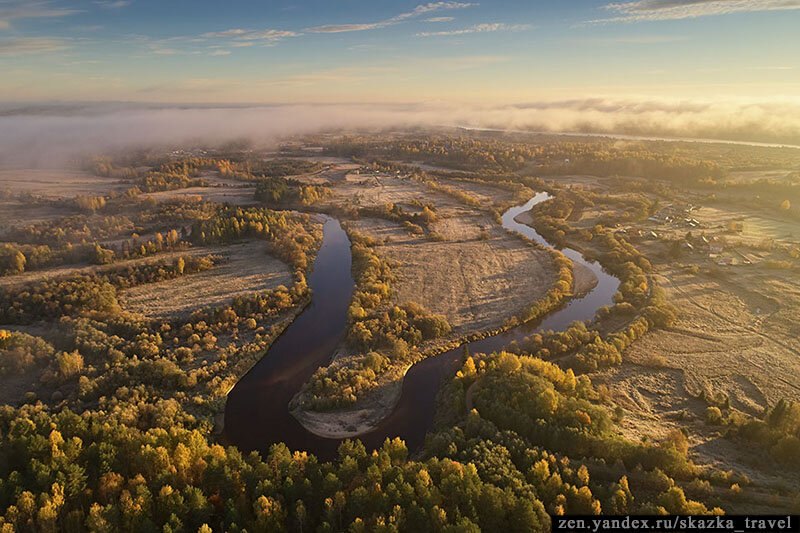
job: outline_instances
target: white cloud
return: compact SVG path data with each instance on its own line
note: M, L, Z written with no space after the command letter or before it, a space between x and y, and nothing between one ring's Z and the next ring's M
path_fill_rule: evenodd
M455 30L432 32L426 32L418 33L417 36L421 37L444 36L451 36L478 33L482 33L504 31L522 31L530 28L530 25L510 25L502 23L482 23L466 28Z
M330 25L319 26L307 29L309 32L316 33L336 33L360 31L382 28L392 24L392 23L385 21L380 21L382 22L359 24L352 24Z
M455 17L447 16L443 16L441 17L433 17L425 19L426 22L435 23L446 22L453 21Z
M361 31L384 28L406 20L419 17L428 13L445 10L460 9L478 5L477 3L472 3L449 1L440 1L416 6L412 11L399 14L386 20L370 23L341 24L335 25L326 25L309 28L308 31L314 33L336 33Z
M625 22L671 20L677 20L742 12L772 11L779 10L795 10L800 9L800 0L639 0L635 1L612 3L602 7L618 14L617 16L590 21L594 23L613 22Z
M276 41L289 37L294 37L302 35L293 31L268 29L270 30L249 32L239 36L237 39L244 40L253 40Z
M45 53L63 50L69 47L66 40L56 38L24 37L20 38L13 38L0 40L0 56L15 56L40 53Z

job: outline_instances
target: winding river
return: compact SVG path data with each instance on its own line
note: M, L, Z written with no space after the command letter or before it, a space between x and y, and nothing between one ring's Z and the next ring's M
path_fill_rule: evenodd
M323 241L308 280L313 292L312 302L286 329L270 348L267 353L232 389L227 398L223 439L244 451L257 450L265 454L273 443L284 442L290 449L309 451L324 460L333 458L342 439L323 438L309 432L289 413L288 404L295 394L320 366L326 365L344 336L347 324L347 311L354 288L351 272L350 241L336 219L325 216ZM370 449L379 447L386 438L401 437L412 452L420 448L427 433L433 426L436 396L442 379L451 376L459 363L466 345L471 353L483 353L499 350L538 331L565 329L572 321L592 320L598 307L611 304L620 280L605 272L597 262L585 260L578 251L567 248L562 252L573 261L590 269L599 278L596 287L582 297L573 299L541 320L523 324L498 335L478 340L421 361L410 368L404 380L401 397L393 412L371 431L357 437ZM515 221L515 217L551 197L543 191L524 204L510 208L502 217L502 225L546 246L552 246L531 227Z

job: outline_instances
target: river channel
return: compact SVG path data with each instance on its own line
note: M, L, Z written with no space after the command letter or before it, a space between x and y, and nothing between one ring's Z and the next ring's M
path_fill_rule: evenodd
M262 359L238 382L228 395L225 411L224 441L244 451L257 450L265 454L273 443L284 442L290 449L309 451L324 460L333 458L342 439L323 438L308 431L289 413L288 404L301 387L320 366L327 365L338 344L343 340L347 325L347 312L354 288L351 272L350 241L337 220L325 216L323 241L307 281L313 292L312 301L273 344ZM513 341L519 341L537 331L565 329L571 322L591 320L599 307L612 304L620 281L603 270L599 263L587 260L576 250L566 248L561 251L574 262L590 269L598 279L597 286L582 297L575 298L540 320L523 324L498 335L471 342L421 361L410 368L404 379L401 398L392 413L370 432L357 436L369 450L379 447L386 438L402 437L411 451L419 449L433 424L436 398L441 382L456 371L466 345L470 353L484 353L500 350ZM548 247L552 246L530 226L514 221L515 217L551 197L543 191L524 204L510 208L502 216L502 226Z

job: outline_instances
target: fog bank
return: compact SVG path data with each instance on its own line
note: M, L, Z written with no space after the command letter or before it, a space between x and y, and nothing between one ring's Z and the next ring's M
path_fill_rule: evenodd
M448 104L362 105L186 106L174 105L112 104L6 105L0 107L0 166L58 166L79 155L142 147L173 147L191 145L212 145L246 139L258 144L273 142L285 136L336 129L394 128L444 126L457 126L551 132L606 133L662 137L697 138L800 145L800 100L771 101L730 101L724 102L600 99L589 99L523 103L500 106L465 106Z

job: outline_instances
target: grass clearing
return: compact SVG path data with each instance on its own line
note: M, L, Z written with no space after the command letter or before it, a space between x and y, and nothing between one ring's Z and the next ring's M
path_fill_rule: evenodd
M289 286L292 282L292 276L286 264L268 254L268 244L260 241L249 241L225 247L206 249L206 253L220 254L227 257L228 261L216 268L186 277L133 287L121 295L121 304L126 310L153 318L184 317L201 308L218 306L229 302L235 297L275 288L281 285Z

